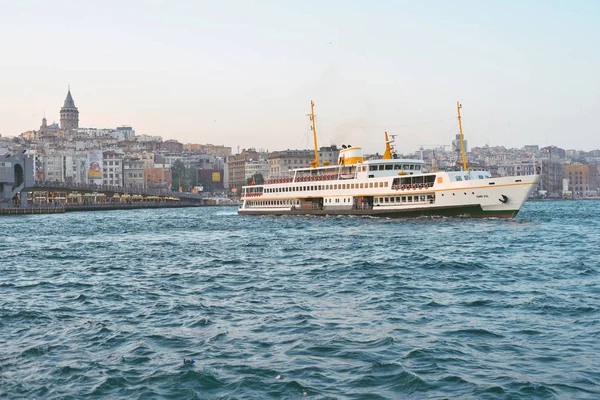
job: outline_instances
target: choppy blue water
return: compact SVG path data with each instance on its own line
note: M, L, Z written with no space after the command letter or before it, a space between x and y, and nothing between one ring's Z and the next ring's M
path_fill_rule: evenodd
M106 397L112 398L317 399L485 398L600 398L600 201L527 203L516 220L425 219L405 220L341 217L242 217L232 208L141 210L0 218L0 398L59 398ZM183 364L183 358L195 359L195 365Z

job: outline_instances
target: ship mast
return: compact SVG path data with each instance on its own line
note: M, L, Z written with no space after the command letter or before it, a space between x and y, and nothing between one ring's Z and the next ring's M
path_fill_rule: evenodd
M464 139L461 120L460 110L463 106L457 101L458 123L459 123L460 139L461 151L463 167L463 171L467 171L467 163L465 149L464 143Z
M309 164L314 168L315 168L319 166L319 154L318 150L317 137L315 121L314 108L314 103L311 99L311 114L309 114L312 124L311 129L313 132L314 147L315 159Z
M392 141L390 141L388 135L387 131L385 131L385 135L386 147L385 151L382 157L382 159L392 159L393 157L393 150L391 145ZM394 136L396 135L391 135Z

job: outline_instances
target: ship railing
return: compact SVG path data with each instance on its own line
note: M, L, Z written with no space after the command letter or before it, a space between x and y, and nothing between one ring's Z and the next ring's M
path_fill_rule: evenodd
M321 175L302 175L294 177L278 177L266 179L263 184L277 184L288 183L309 182L326 181L337 180L341 178L336 174L323 174Z

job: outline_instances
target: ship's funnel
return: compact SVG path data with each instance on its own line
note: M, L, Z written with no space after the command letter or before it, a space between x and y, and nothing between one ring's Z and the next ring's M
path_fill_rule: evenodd
M357 147L350 147L341 150L339 154L338 164L345 165L352 165L364 161L364 158L362 149Z

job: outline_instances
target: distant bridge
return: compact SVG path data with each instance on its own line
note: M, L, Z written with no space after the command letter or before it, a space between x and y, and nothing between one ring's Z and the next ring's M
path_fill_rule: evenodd
M116 194L122 195L127 194L133 196L137 195L145 197L153 196L177 198L183 202L208 205L232 203L227 199L217 199L208 194L201 193L175 192L165 189L159 189L78 183L59 182L33 179L33 159L22 154L6 154L0 156L0 208L13 207L17 205L24 207L30 204L27 193L36 191L45 192L85 193L101 193L111 198Z
M198 193L180 192L174 192L167 189L154 189L146 188L126 187L111 185L102 185L82 183L70 183L51 181L43 181L37 180L24 187L21 191L67 192L90 193L102 193L111 198L114 194L124 194L146 196L152 196L171 197L190 202L202 203L207 196Z

